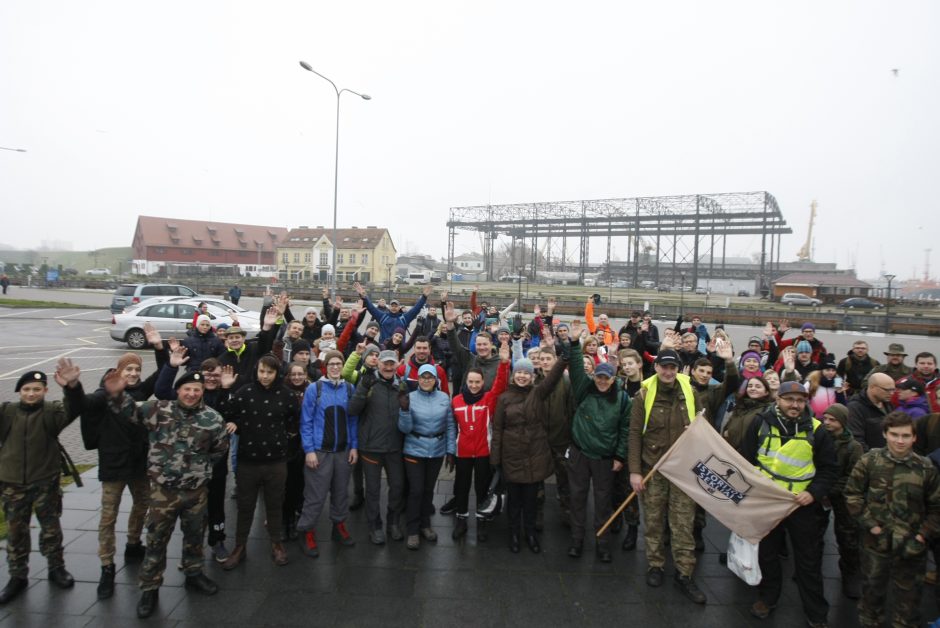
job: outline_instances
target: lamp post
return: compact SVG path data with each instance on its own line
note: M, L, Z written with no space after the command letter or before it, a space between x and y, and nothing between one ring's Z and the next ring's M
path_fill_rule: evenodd
M685 275L685 271L681 271L680 274L680 309L679 316L683 315L684 303Z
M392 289L391 274L392 269L394 265L393 263L386 263L387 269L387 299L390 301L392 297L391 296Z
M315 74L330 83L336 94L336 121L335 144L334 177L334 187L332 245L331 276L331 283L332 293L335 298L337 285L336 276L337 272L336 259L336 252L338 244L337 231L337 209L338 187L338 168L340 116L340 98L343 92L348 92L356 95L365 100L370 100L371 96L345 88L339 89L334 82L325 76L314 70L310 64L304 61L299 61L300 66L304 69Z
M887 281L888 285L887 290L888 294L887 295L886 307L885 316L885 333L890 333L890 317L891 295L891 284L896 275L892 274L885 274L884 277Z

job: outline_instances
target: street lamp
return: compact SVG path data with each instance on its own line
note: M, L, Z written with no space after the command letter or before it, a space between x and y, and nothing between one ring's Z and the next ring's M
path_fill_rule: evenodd
M685 271L681 271L680 274L680 310L679 315L682 316L684 307L684 302L685 280Z
M391 272L394 265L393 263L386 263L387 269L387 299L390 301L392 297L391 296L392 287L391 276Z
M325 76L314 70L310 64L304 61L298 62L302 68L317 75L331 84L336 94L336 122L335 145L334 178L333 226L333 234L331 287L334 298L336 295L336 288L337 284L336 279L337 274L336 257L336 252L338 244L337 229L337 213L338 179L339 124L340 120L340 97L344 91L357 95L364 100L370 100L371 96L364 94L345 88L339 89L334 82Z
M887 290L888 293L887 296L885 318L885 333L890 333L890 317L891 295L891 282L895 279L896 275L892 274L885 274L884 277L887 281L888 285Z

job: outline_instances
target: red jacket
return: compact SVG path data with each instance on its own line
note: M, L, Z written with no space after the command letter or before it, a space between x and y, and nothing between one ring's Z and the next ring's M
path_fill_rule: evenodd
M505 390L508 384L509 372L509 362L501 362L492 386L476 404L469 405L465 402L462 393L452 399L453 412L457 426L456 455L461 458L467 458L488 457L490 452L490 443L492 432L492 420L499 395Z
M410 391L418 390L418 371L422 364L418 364L415 360L413 353L408 359L400 364L397 370L398 377L406 382ZM430 355L426 364L430 364L435 366L437 370L438 382L439 389L443 392L450 394L447 375L446 371L438 364L434 360Z

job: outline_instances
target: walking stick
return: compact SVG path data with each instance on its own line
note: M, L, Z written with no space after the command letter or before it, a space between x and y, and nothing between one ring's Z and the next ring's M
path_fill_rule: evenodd
M596 533L596 537L600 538L612 524L615 519L622 513L629 504L637 495L632 489L631 492L623 502L600 529ZM655 467L642 479L644 486L649 480L656 471Z

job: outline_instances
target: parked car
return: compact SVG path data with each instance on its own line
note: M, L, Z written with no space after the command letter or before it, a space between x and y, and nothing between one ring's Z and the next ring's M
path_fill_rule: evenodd
M660 292L667 293L671 292L671 287L669 286L665 286L661 285L657 287L657 291Z
M524 279L524 277L517 275L504 275L498 278L499 283L500 282L521 283Z
M106 268L94 268L86 271L85 274L92 276L107 276L112 274L110 269Z
M122 313L126 308L136 305L149 298L161 296L179 296L193 298L199 296L195 291L185 286L170 284L122 284L117 287L112 298L111 313Z
M110 335L113 340L126 343L132 349L141 349L147 346L144 325L149 322L166 338L169 334L182 338L191 328L198 300L194 302L147 302L122 313L113 314ZM223 323L231 326L234 322L228 311L209 304L208 313L214 328ZM239 325L249 333L255 333L261 329L256 320L239 317Z
M710 293L710 289L706 287L700 286L695 288L695 294L708 294Z
M872 301L870 299L859 297L852 298L849 298L843 301L839 305L839 307L850 309L856 308L865 309L880 309L884 307L883 304Z
M193 298L176 296L169 297L157 297L147 300L148 303L169 302L187 303L198 306L199 303L204 302L210 306L218 308L226 312L231 316L237 317L239 321L253 321L260 325L260 312L243 308L221 298L215 297L205 297L205 296Z
M736 293L738 297L750 297L750 295L749 291L745 290L740 290Z
M780 302L785 305L792 306L796 305L817 306L822 305L822 301L818 299L799 293L786 293L780 298Z

